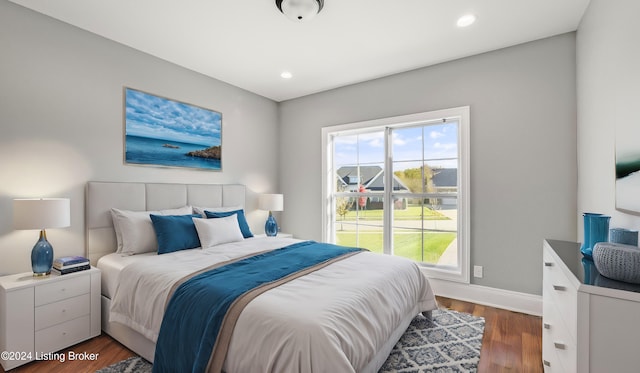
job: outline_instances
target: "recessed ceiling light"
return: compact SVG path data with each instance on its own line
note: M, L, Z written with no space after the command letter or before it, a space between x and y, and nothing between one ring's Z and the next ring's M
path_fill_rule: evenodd
M465 27L469 26L475 22L476 20L476 16L472 14L469 14L461 16L456 23L458 27Z
M284 79L291 79L292 77L292 73L288 71L284 71L279 75Z

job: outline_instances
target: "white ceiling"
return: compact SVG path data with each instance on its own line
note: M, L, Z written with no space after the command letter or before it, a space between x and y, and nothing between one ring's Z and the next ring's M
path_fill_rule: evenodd
M324 9L313 19L304 23L295 23L280 13L272 0L10 0L13 2L152 55L277 101L281 101L505 47L576 30L590 0L325 0ZM456 28L456 19L466 13L475 13L477 22L465 29ZM286 81L279 76L283 70L290 71L294 77Z

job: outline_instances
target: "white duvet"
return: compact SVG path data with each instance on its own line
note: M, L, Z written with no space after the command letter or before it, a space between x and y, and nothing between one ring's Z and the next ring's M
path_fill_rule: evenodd
M403 258L364 252L334 263L324 268L266 292L250 302L241 314L234 330L224 367L225 372L360 372L377 370L383 362L376 354L394 344L398 337L396 329L419 312L436 309L436 301L427 280L414 263ZM286 246L300 240L276 237L263 237L202 249L187 250L169 254L143 257L126 265L120 273L117 287L111 302L110 321L124 324L155 342L158 336L167 296L173 284L186 275L215 263L257 252Z

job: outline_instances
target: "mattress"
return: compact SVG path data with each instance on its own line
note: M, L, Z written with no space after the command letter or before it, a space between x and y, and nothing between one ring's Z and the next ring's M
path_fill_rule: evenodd
M135 255L126 255L118 253L111 253L100 258L96 266L101 270L101 283L102 295L110 299L116 291L118 283L119 272L126 266L137 261L145 260L145 256L157 256L157 253L151 252L152 253L147 253Z

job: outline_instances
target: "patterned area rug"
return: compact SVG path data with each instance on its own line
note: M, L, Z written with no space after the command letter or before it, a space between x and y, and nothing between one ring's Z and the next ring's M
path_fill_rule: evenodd
M432 321L420 315L415 317L406 331L391 352L389 357L381 369L379 373L409 373L444 372L449 373L476 372L480 356L480 352L485 323L483 318L464 313L443 309L433 310ZM133 357L97 371L97 373L151 373L152 365L140 357Z
M105 368L96 371L96 373L152 373L152 365L148 362L142 358L137 356L135 357L131 357L127 359L111 365Z
M432 321L420 315L413 319L407 330L395 346L380 371L386 373L396 372L400 373L445 372L449 373L466 372L476 372L479 360L485 322L483 318L464 313L443 309L433 310Z

